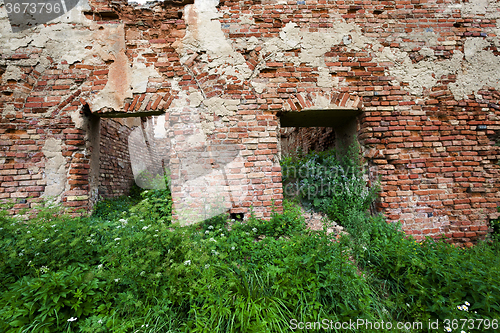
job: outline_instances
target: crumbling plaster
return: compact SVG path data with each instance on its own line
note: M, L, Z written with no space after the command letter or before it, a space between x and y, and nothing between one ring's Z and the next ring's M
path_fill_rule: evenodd
M17 118L23 105L43 96L45 90L33 87L48 76L47 85L65 87L51 90L50 103L29 113L30 122L37 125L26 138L40 140L45 163L26 163L26 168L47 178L75 172L82 176L63 186L72 199L85 195L85 177L91 142L88 120L81 112L83 104L100 116L134 116L166 112L160 123L173 128L171 133L164 129L155 131L179 148L185 144L192 148L210 141L235 145L244 168L229 168L253 175L245 180L259 202L270 202L270 197L280 198L279 188L259 184L257 180L269 178L279 184L279 164L274 154L279 132L278 111L358 107L366 103L358 129L365 144L363 155L385 173L388 197L383 203L392 213L390 218L428 221L430 230L444 231L455 220L467 220L467 213L457 213L453 216L429 216L435 203L431 196L420 195L399 184L392 172L412 173L410 161L405 163L409 170L403 171L397 161L423 160L430 165L450 164L450 156L466 159L471 154L481 154L468 163L486 165L489 177L495 173L486 157L488 138L497 127L490 123L487 132L478 132L478 151L458 153L455 146L466 136L445 134L465 128L475 131L474 122L483 120L481 112L488 112L488 120L496 119L495 91L499 88L500 66L498 52L500 27L498 2L490 0L448 1L441 3L408 3L409 9L376 2L357 6L333 1L323 4L282 1L244 2L195 1L182 7L182 17L167 6L149 5L132 10L124 4L83 1L67 15L42 26L14 34L10 31L4 5L0 0L0 37L2 82L10 97L2 99L2 117ZM447 173L439 189L443 196L454 197L456 190L449 183L453 177ZM437 135L454 137L442 142L412 142ZM397 205L391 197L395 194L409 203ZM422 187L434 186L433 179L422 179ZM471 181L470 188L481 190L481 183ZM46 185L44 193L61 190ZM66 164L57 157L59 145ZM486 215L475 212L475 217L484 219ZM61 126L72 128L61 134ZM85 134L85 145L78 139ZM175 122L183 117L190 122ZM0 156L3 166L8 158ZM495 200L488 191L488 200ZM480 110L473 105L481 102ZM440 155L443 161L433 161Z
M434 33L430 27L425 33L400 34L397 38L387 37L388 41L400 41L402 47L385 47L377 39L368 37L356 23L347 23L339 16L334 18L334 28L327 28L317 32L311 32L301 28L291 21L280 30L279 37L260 37L238 38L233 43L221 32L221 23L216 19L231 13L215 9L216 1L211 3L199 1L185 7L185 12L188 26L186 35L177 48L185 61L191 56L188 52L207 52L198 59L208 64L208 72L226 76L234 75L243 80L249 80L258 93L264 92L268 83L254 77L257 72L266 67L266 62L290 61L296 66L302 63L306 63L313 67L317 67L319 88L339 88L347 85L347 82L338 82L338 78L328 74L344 68L325 68L325 54L335 45L345 45L351 51L370 51L379 63L391 63L387 74L395 77L393 84L408 83L402 88L415 96L422 96L425 90L430 91L442 77L449 75L457 75L457 81L449 86L457 101L471 94L475 95L484 86L490 86L498 89L500 82L499 56L495 56L491 50L487 50L490 45L498 43L499 37L467 38L464 47L465 54L459 50L454 50L450 59L442 59L429 47L456 45L456 40L448 40ZM483 13L483 8L488 8L488 17L499 18L498 4L480 0L468 2L462 15ZM236 50L240 49L253 50L258 46L262 48L258 56L258 66L251 72L243 57ZM414 63L408 53L416 47L424 60ZM462 4L450 4L444 12L458 12ZM251 15L246 15L240 24L251 24L253 20ZM301 48L297 56L286 55L286 51ZM403 42L406 38L413 41L420 40L419 46L413 42ZM202 9L197 9L202 2Z

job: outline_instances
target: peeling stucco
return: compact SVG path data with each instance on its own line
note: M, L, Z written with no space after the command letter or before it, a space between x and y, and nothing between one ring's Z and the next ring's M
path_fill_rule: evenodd
M208 64L207 72L210 74L216 74L225 76L230 75L243 79L247 78L251 75L251 71L246 63L244 57L235 50L222 31L221 24L217 19L221 15L217 10L215 6L218 4L218 0L202 1L204 0L196 0L194 5L185 6L184 13L186 19L187 27L186 33L181 43L176 43L177 50L181 56L181 63L184 63L191 56L190 52L203 52L201 59Z
M500 87L500 57L494 55L491 50L484 50L491 45L486 40L475 38L467 38L464 47L464 58L462 64L462 69L457 76L456 82L450 84L450 89L454 95L455 99L459 100L465 98L470 94L474 94L479 99L483 99L476 94L482 87L487 86L493 87L498 90Z

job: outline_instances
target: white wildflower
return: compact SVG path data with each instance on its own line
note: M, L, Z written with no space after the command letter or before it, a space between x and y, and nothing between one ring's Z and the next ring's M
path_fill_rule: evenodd
M77 319L76 317L72 317L66 321L71 322L78 320Z
M118 241L122 238L116 238L113 240Z
M205 234L209 234L210 232L211 231L207 230L206 229Z
M215 242L217 241L213 238L210 238L210 241Z
M115 282L119 282L120 280L120 278L118 278L114 279Z
M468 306L470 306L470 303L466 301L465 300L465 305Z
M142 271L140 274L140 276L144 276L145 272L146 271Z
M226 235L222 234L221 233L221 237L224 237Z
M207 227L209 228L207 229L213 229L215 228L211 225Z
M257 228L253 228L252 230L255 234L257 232Z
M206 269L207 269L211 266L208 264L207 264L203 267Z
M188 260L184 262L185 267L186 266L191 264L191 260Z
M233 246L232 245L231 250L235 250L235 247Z

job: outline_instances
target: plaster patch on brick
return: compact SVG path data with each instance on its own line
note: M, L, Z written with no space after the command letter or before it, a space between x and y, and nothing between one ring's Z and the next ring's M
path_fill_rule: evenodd
M481 14L486 14L488 6L494 3L494 0L493 1L487 0L469 0L468 2L464 2L463 8L462 11L462 16L474 15Z
M46 158L44 176L46 182L46 186L42 196L45 197L55 198L56 202L61 200L61 195L65 189L65 185L67 180L66 169L66 161L62 154L62 148L61 146L62 142L60 139L48 138L42 148L42 152Z
M82 12L90 9L87 0L82 0L79 4L70 10L66 15L52 20L48 26L39 26L16 33L12 32L5 8L0 7L0 37L2 54L7 55L20 48L32 46L42 48L45 56L28 60L36 63L33 66L40 62L47 62L46 56L50 56L55 61L65 60L70 64L82 59L82 55L90 53L84 48L91 43L89 30L75 28L75 24L82 27L89 26L91 21L85 18Z
M396 85L400 82L407 82L409 86L403 87L413 95L421 96L424 88L431 89L443 75L455 74L459 71L462 63L463 55L460 51L455 51L452 58L448 60L438 61L429 50L425 50L421 53L428 59L413 63L407 53L393 48L385 48L379 55L379 61L391 61L395 65L389 69L390 75L396 77L392 84Z
M235 100L234 104L231 103L232 100L225 100L221 98L217 97L212 97L212 98L204 100L203 103L208 109L208 113L218 115L216 116L222 117L222 121L229 121L228 116L234 115L237 108L235 105L239 104L239 100Z
M3 75L2 76L2 80L3 82L7 82L9 80L13 80L18 81L21 77L23 73L22 73L21 69L17 66L12 65L8 65Z
M104 88L94 99L89 101L91 110L95 112L105 108L109 108L116 111L121 110L124 106L125 99L133 97L131 89L131 74L129 62L125 52L125 33L123 24L118 24L115 26L109 26L100 31L96 32L95 36L100 45L99 54L106 61L113 61L109 68L108 80Z
M198 107L202 102L203 100L203 96L200 92L196 91L192 91L189 95L189 100L190 106L194 107Z
M436 33L432 31L428 31L424 30L425 31L414 32L406 34L404 37L392 38L388 38L388 41L393 41L398 43L401 45L401 49L405 51L410 51L423 45L427 47L431 47L439 45L438 38L439 37Z
M70 113L70 115L72 120L75 125L76 128L81 129L85 128L86 125L85 120L81 113L80 114L80 110L76 110Z
M339 79L336 77L332 77L328 68L320 67L318 69L319 75L318 79L317 84L320 87L329 88L338 87L339 85Z
M187 25L186 34L180 43L174 43L181 57L181 63L184 63L191 55L188 51L201 52L205 53L200 56L202 62L204 62L208 64L206 71L210 74L214 74L226 76L235 76L241 79L246 79L251 75L251 71L246 63L244 57L233 49L233 47L222 31L221 24L218 19L221 15L217 12L216 5L219 1L205 1L197 0L194 5L185 6L184 13Z
M84 28L82 30L70 28L69 24L65 24L61 23L53 26L49 26L40 30L39 34L33 36L32 46L43 48L46 53L55 61L59 62L63 60L67 61L68 64L73 64L91 56L91 51L86 49L86 47L92 44L92 32ZM87 27L92 23L84 18L83 19L82 25ZM40 57L40 61L48 66L49 62L44 59L44 57Z
M124 24L117 24L113 26L109 24L105 29L96 31L94 37L98 46L97 51L104 61L112 61L109 68L108 80L103 90L93 99L89 101L93 112L104 109L118 111L123 111L125 100L133 98L133 94L145 93L149 79L153 77L160 77L160 74L151 66L147 67L144 63L137 62L139 57L134 58L134 62L131 65L126 53Z
M456 82L449 85L450 90L453 94L456 100L467 98L467 95L472 94L476 95L476 99L481 97L476 94L483 86L489 86L500 90L500 57L494 55L492 50L483 50L491 45L485 39L471 38L467 38L464 46L465 60L463 64L464 69L458 73Z
M14 116L16 115L16 111L14 105L10 104L6 104L8 105L5 105L1 113L3 116L7 116L9 115Z

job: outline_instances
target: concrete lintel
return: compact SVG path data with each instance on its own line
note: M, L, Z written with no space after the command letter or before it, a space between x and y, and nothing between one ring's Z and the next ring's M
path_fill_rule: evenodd
M291 112L282 112L280 115L280 123L281 127L337 127L345 125L350 120L354 118L362 112L359 108L344 108L340 107L333 109L305 109L299 112L289 111Z

